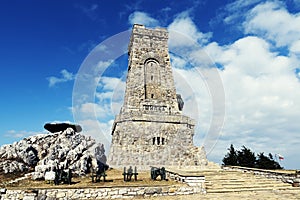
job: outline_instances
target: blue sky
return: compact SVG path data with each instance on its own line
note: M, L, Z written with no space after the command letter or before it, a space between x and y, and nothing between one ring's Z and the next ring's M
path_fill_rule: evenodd
M212 139L217 142L209 152L208 159L219 163L231 143L238 147L244 145L256 152L279 153L286 156L282 164L285 168L299 168L297 153L300 149L299 121L300 97L299 87L300 69L300 0L276 1L241 0L231 1L191 1L168 1L164 0L140 1L109 1L105 0L85 1L32 1L2 0L0 8L0 20L1 30L0 35L1 97L1 123L0 130L1 138L0 145L13 142L34 134L44 132L43 128L44 122L61 121L75 122L82 125L86 134L91 135L102 141L98 133L103 132L105 139L109 141L110 128L114 118L122 104L126 75L127 61L126 53L116 59L112 65L98 61L98 68L102 64L106 69L105 73L93 76L98 79L93 101L82 101L74 106L74 82L83 68L85 60L95 47L101 48L103 43L121 32L130 30L133 23L140 23L150 27L166 27L170 33L169 45L177 90L181 93L186 103L184 113L198 120L195 139L195 144L208 146L207 134L213 117L214 102L212 92L205 81L205 74L215 70L220 78L225 100L223 101L225 107L224 124L218 138ZM198 49L206 53L204 57L195 49L183 52L188 42L186 38L196 41ZM192 68L184 56L189 56L194 63ZM208 59L215 67L204 66ZM176 37L175 33L180 33L185 37ZM73 112L80 116L74 120ZM198 105L196 109L191 105ZM124 45L129 42L124 40Z

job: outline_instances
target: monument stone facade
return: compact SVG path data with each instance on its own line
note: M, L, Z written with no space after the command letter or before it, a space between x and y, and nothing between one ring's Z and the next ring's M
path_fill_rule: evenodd
M119 113L116 117L112 129L112 141L109 155L108 156L108 164L113 167L122 167L131 165L142 166L200 166L207 165L206 155L203 147L198 147L194 146L193 141L195 121L189 117L182 114L182 111L184 103L180 95L176 93L168 49L168 33L166 29L162 28L148 29L142 25L134 24L128 49L129 60L124 103Z

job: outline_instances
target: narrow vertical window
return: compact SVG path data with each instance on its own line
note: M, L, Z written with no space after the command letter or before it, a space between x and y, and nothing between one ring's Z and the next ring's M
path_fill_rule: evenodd
M157 137L157 145L160 145L160 137Z
M160 66L158 61L152 58L150 58L146 60L144 64L144 83L145 95L145 99L157 98L157 96L156 95L151 97L151 92L153 89L153 87L157 88L157 85L155 86L152 85L153 81L154 82L157 84L160 84L161 77L160 76Z
M153 145L155 145L155 136L153 139Z

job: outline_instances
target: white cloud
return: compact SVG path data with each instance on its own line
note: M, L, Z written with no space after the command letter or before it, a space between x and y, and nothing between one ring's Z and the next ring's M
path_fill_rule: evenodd
M290 48L290 52L294 53L295 54L300 54L300 39L295 41L294 41L291 46Z
M163 12L168 12L172 10L170 7L166 7L160 10Z
M105 44L101 44L99 45L98 45L92 50L96 51L103 52L107 51L108 48L107 47Z
M51 122L44 122L47 123L63 123L74 124L74 123L68 120L61 121L59 120L55 120Z
M35 135L38 135L42 133L42 132L29 131L21 130L23 131L10 130L4 135L7 137L18 138L23 139L23 138Z
M95 102L84 102L75 107L72 108L73 112L79 117L76 122L82 126L84 134L90 135L94 138L99 142L104 143L107 151L109 151L109 148L111 140L111 131L113 120L116 114L118 114L123 103L124 94L125 88L125 83L122 78L110 77L103 76L98 78L99 80L98 86L97 90L95 94ZM99 65L103 66L103 63Z
M94 73L97 74L100 72L102 72L106 70L113 62L113 60L104 60L106 61L100 60L94 68ZM96 80L99 81L99 79Z
M59 73L61 73L61 77L57 77L53 76L47 78L47 79L49 82L49 87L52 87L59 83L61 83L71 81L75 79L75 75L73 73L69 72L65 69L64 69Z
M212 33L204 33L200 32L195 24L190 17L187 11L182 13L180 13L168 27L169 32L169 46L171 47L186 46L192 45L191 41L196 41L202 45L208 42L212 35Z
M231 24L236 22L237 21L241 20L241 18L243 18L245 14L245 11L249 9L249 7L250 7L262 1L260 0L236 0L231 3L227 4L224 8L225 13L224 13L219 16L222 16L222 20L227 24Z
M187 63L191 61L205 67L207 62L214 62L220 64L225 69L219 70L226 96L226 108L225 125L217 144L209 156L212 160L220 162L231 142L238 148L243 145L250 147L254 152L281 153L292 159L285 162L291 167L297 167L297 162L292 157L294 151L299 151L299 141L300 137L298 133L300 126L298 122L300 105L296 104L300 101L299 81L296 76L294 68L299 66L299 57L295 57L294 54L299 54L300 45L298 35L292 34L300 29L292 29L290 25L295 23L299 24L297 20L297 14L292 15L283 8L273 9L269 8L268 3L259 5L266 6L264 11L277 18L264 17L262 24L275 23L274 29L266 27L263 35L255 27L264 28L256 23L251 24L253 36L245 36L227 45L222 46L215 42L211 42L206 45L200 44L203 48L196 51L194 47L183 54L191 60L185 61L177 58L181 55L176 55L172 60L172 65L177 68L174 73L177 91L182 94L185 101L185 113L199 121L195 138L195 144L203 144L203 134L207 134L213 110L211 110L212 104L207 86L205 86L205 78L200 78L201 70L197 72L197 65L194 71L180 67L183 63ZM278 44L290 45L290 54L281 57L281 49L277 49L273 45L274 40L278 40ZM263 15L263 11L254 12L260 7L256 6L252 12L256 14L248 18L244 25L250 30L249 22L257 16ZM200 31L196 28L190 29L194 36L183 31L182 33L195 40ZM281 30L279 22L284 22L290 31ZM207 57L203 51L209 55Z
M300 97L299 82L294 71L295 66L299 64L299 58L292 55L299 52L299 38L292 34L290 39L288 38L289 32L280 31L276 26L273 30L271 24L284 21L288 24L294 24L298 15L289 13L282 7L274 9L271 5L276 3L266 3L258 6L253 9L244 24L246 32L251 32L253 36L245 36L227 45L222 46L215 42L211 42L211 33L202 33L187 14L178 15L168 27L169 31L176 30L184 36L175 40L170 36L170 50L181 45L186 45L186 41L196 40L199 44L200 50L191 49L182 56L171 53L177 92L181 94L185 102L184 113L198 121L195 142L198 146L203 143L210 125L213 112L211 94L206 83L205 71L214 70L210 68L201 68L201 63L216 62L223 66L223 70L217 70L223 83L226 97L225 104L226 108L225 125L217 145L208 157L214 161L220 161L225 154L228 147L232 143L238 148L243 145L250 147L254 152L279 153L285 155L287 164L292 167L296 167L296 158L292 158L294 152L298 152L300 137L298 133L300 126L298 122L300 106ZM79 121L89 127L88 132L96 137L101 138L98 134L100 130L104 132L104 136L110 142L110 130L113 120L123 102L125 83L122 79L110 77L100 77L99 84L100 91L96 92L96 102L83 105L81 111L85 114L101 113L96 119L87 119ZM277 45L290 45L288 56L280 56L280 50L272 45L275 39L279 41ZM267 21L271 17L266 17L261 23L256 20L264 14L260 9L264 6L266 12L277 18ZM192 59L196 64L193 69L186 68ZM139 18L132 14L130 21L132 24L134 18ZM114 109L114 102L118 109ZM185 60L186 55L190 60ZM280 34L284 38L279 38ZM105 116L100 115L105 112Z
M173 72L175 83L177 93L181 94L184 101L183 115L184 114L194 119L195 119L197 124L195 133L196 137L200 138L200 137L204 138L204 133L207 133L210 125L212 112L212 103L208 89L204 79L201 73L201 69L195 68L191 69L173 68ZM196 141L197 145L203 144L203 141Z
M159 25L159 21L153 18L146 13L144 12L137 11L133 12L133 13L129 15L129 22L131 25L136 24L140 24L144 25L148 27L155 27Z
M109 103L112 115L113 114L114 115L118 114L120 110L123 103L123 99L125 94L125 90L126 84L122 79L124 78L106 77L101 77L100 81L99 82L99 87L101 91L96 93L97 100L99 100L99 103L103 104L105 103Z
M248 13L247 19L244 24L245 33L250 33L259 35L275 43L277 47L284 46L289 46L296 40L300 39L300 14L293 14L289 13L283 4L278 1L268 2L258 5L254 8Z
M111 129L113 121L113 114L111 110L110 103L103 103L99 104L99 103L90 102L88 103L84 103L80 105L77 107L73 107L72 109L73 113L76 113L77 119L75 119L77 124L81 125L82 129L83 129L82 133L86 135L92 136L96 141L104 144L105 146L106 154L109 149L111 140Z
M211 57L217 62L219 62L227 66L228 70L242 71L246 75L256 78L257 77L263 77L267 76L271 74L276 74L287 73L291 70L289 61L287 57L281 56L277 56L278 53L273 53L270 49L270 45L264 40L258 37L249 36L243 38L236 41L231 45L226 47L220 47L219 51L219 55L216 55L216 52L212 52ZM210 50L208 47L207 51L210 55L211 52L208 51Z
M108 153L111 141L111 130L113 122L113 120L110 120L106 122L102 122L98 120L94 119L84 119L77 122L82 126L84 135L88 135L95 139L96 141L101 143L104 144L106 152L106 156Z
M112 77L101 77L99 84L99 88L100 87L104 90L114 90L118 85L121 81L120 78Z
M79 111L80 112L82 116L80 117L89 118L94 118L96 116L100 118L104 118L108 115L109 107L106 105L100 105L96 103L85 103L80 106Z
M261 151L274 153L278 152L282 152L287 155L291 155L292 151L299 150L299 145L293 143L295 138L299 138L298 133L300 126L298 122L300 105L297 104L300 100L299 82L294 73L292 64L294 60L290 57L280 56L271 49L271 45L264 39L257 37L244 37L227 46L220 46L214 43L207 46L206 50L213 60L220 63L224 66L224 70L220 72L224 86L226 98L226 120L222 136L211 156L215 159L225 155L219 154L223 151L232 143L238 147L245 145L250 147L257 152ZM295 163L290 162L295 168Z
M186 60L179 56L171 53L170 52L171 58L172 67L177 68L185 68L187 64L188 64Z

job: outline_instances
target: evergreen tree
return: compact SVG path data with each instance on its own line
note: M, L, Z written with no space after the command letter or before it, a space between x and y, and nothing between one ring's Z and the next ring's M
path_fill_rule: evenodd
M234 166L238 165L237 160L237 153L235 149L234 148L233 144L232 143L229 149L228 147L228 151L229 151L225 156L222 161L223 161L223 165L230 165Z
M256 158L254 152L253 152L248 148L247 148L244 146L242 146L242 148L239 152L238 150L237 157L237 161L239 166L254 168L256 164Z
M272 160L273 160L273 156L270 152L269 154L269 158Z
M282 168L279 163L273 160L273 158L272 154L269 154L269 157L265 156L263 152L259 154L258 153L256 167L262 169L282 169Z
M278 162L277 162L273 159L273 155L270 153L266 156L262 153L257 154L257 158L254 152L253 152L248 148L242 145L242 149L238 151L234 148L233 144L232 143L228 149L228 153L224 156L223 160L223 165L239 166L246 167L256 168L265 169L283 169Z

